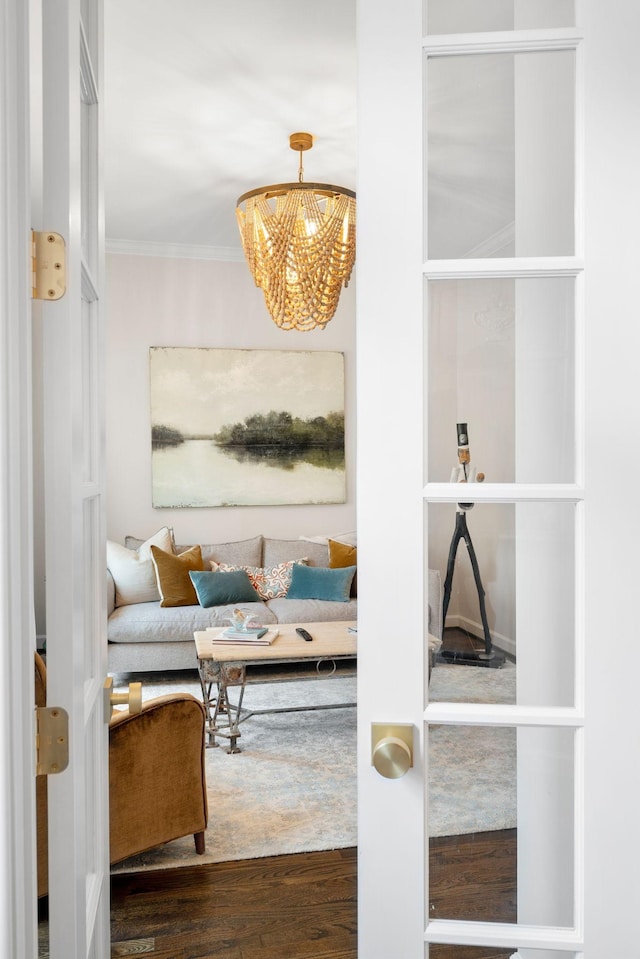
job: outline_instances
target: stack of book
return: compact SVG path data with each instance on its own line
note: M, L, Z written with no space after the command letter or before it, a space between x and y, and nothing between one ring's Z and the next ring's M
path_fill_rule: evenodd
M230 626L222 631L219 635L213 637L213 643L231 643L236 644L243 643L257 645L270 645L278 635L278 630L266 627L252 627L245 629L240 629ZM219 627L208 627L207 631L216 631Z

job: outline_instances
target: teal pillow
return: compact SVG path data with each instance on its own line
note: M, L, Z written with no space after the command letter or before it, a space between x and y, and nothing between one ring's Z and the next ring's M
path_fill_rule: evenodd
M342 602L349 602L351 583L356 570L356 566L337 568L311 567L304 565L293 565L291 584L287 593L287 599L313 599Z
M247 574L244 570L237 570L229 572L190 571L189 574L195 589L199 604L205 608L243 602L261 602L260 597L252 585Z

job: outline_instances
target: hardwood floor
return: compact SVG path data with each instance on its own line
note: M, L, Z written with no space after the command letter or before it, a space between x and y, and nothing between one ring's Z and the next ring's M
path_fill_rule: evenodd
M112 877L112 956L147 954L153 959L322 959L356 959L356 850L347 849L318 853L301 854Z
M112 956L149 955L150 959L357 959L357 865L355 848L118 876L112 878ZM438 917L515 922L515 830L480 835L432 839L430 854L430 914ZM431 946L430 959L507 959L511 952L455 946Z
M517 831L513 829L476 834L435 838L430 840L429 866L429 914L431 918L515 923L517 916L516 882L517 878ZM515 947L506 952L482 948L434 945L430 947L429 959L507 959L516 951Z

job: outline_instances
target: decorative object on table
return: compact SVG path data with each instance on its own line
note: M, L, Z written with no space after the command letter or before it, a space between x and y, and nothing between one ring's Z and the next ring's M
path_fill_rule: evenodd
M313 504L345 503L346 499L344 431L344 356L341 352L152 347L150 351L152 502L155 508Z
M474 503L457 503L456 524L449 551L443 598L443 630L450 599L457 549L461 538L465 541L470 559L479 600L485 647L483 652L450 650L442 650L437 654L436 661L463 665L501 668L505 662L504 654L494 648L486 614L485 595L475 551L467 525L466 512L473 508ZM458 463L452 470L450 481L457 483L482 482L485 476L470 465L470 453L467 423L457 423Z
M283 329L305 331L324 328L334 315L342 286L347 286L355 260L356 230L356 194L351 190L330 184L304 181L302 153L313 146L313 136L307 132L290 134L290 147L299 153L298 181L261 187L244 193L237 201L236 214L244 252L256 285L263 290L268 311L276 324Z
M238 608L234 608L230 618L230 622L232 627L235 632L250 632L262 629L261 624L257 623L254 616Z

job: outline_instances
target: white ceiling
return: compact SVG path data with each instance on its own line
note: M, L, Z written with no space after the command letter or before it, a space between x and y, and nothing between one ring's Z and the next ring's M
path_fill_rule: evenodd
M315 138L314 148L304 155L305 179L335 183L354 189L356 185L356 79L355 0L105 0L105 121L104 158L106 234L111 247L174 245L207 247L212 255L242 258L234 204L241 193L261 185L297 179L298 154L289 149L289 134L298 130L311 132Z

